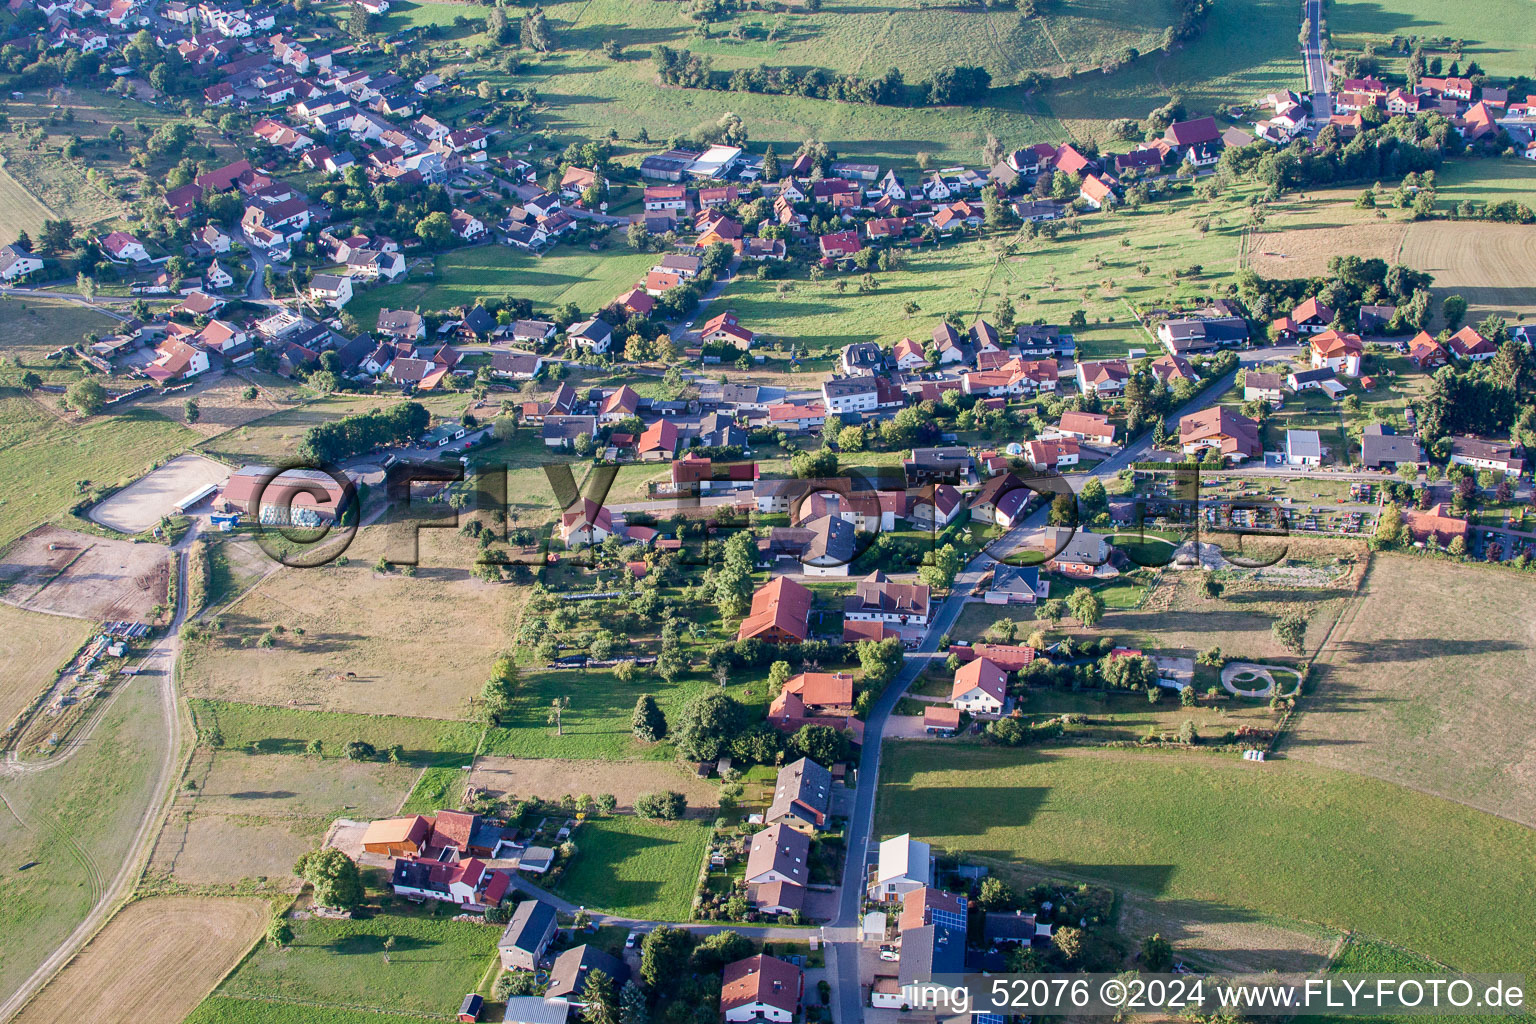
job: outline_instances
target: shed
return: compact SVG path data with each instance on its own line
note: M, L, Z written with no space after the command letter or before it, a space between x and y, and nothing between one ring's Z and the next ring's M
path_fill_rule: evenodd
M471 1024L480 1020L484 1002L483 997L477 993L470 993L464 997L457 1017L459 1021Z

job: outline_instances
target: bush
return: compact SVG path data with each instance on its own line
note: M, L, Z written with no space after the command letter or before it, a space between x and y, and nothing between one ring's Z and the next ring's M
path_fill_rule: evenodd
M635 812L643 817L655 820L676 820L681 818L686 811L686 800L683 794L675 791L663 791L661 792L646 792L639 795L635 802Z
M537 981L532 971L512 970L504 973L498 977L493 987L493 996L496 1000L504 1002L510 998L522 996L531 996L537 994Z
M344 751L345 757L350 760L356 761L371 760L376 756L376 748L366 741L354 740L347 744Z

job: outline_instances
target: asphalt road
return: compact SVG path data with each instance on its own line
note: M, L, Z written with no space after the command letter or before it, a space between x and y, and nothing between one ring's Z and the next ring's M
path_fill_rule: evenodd
M1303 50L1308 92L1312 92L1314 117L1326 120L1332 113L1331 100L1329 96L1330 78L1323 54L1320 25L1322 13L1321 0L1305 0L1303 7L1303 17L1309 24L1309 39Z

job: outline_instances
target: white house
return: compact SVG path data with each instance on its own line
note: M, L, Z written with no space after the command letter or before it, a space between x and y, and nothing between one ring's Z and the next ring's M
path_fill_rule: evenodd
M309 293L311 301L325 304L336 309L342 309L353 296L351 277L341 275L317 274L311 279Z
M21 246L13 244L0 247L0 280L11 282L43 269L43 262Z
M145 262L149 260L149 255L143 244L131 234L121 231L113 231L100 240L101 247L112 259L122 262Z
M978 657L962 666L955 674L950 699L951 706L975 714L1000 714L1006 702L1007 673L988 658Z
M783 960L761 954L725 965L722 974L720 1008L725 1021L731 1024L766 1021L775 1024L790 1024L799 1009L803 992L803 975L800 968Z
M219 262L215 259L204 275L206 283L215 290L221 290L231 287L235 281L233 277Z
M914 840L908 833L885 840L880 844L875 876L868 887L868 899L879 902L899 902L904 894L931 885L934 875L930 844Z
M1320 465L1322 452L1319 434L1317 430L1287 430L1285 457L1287 465L1315 467Z
M834 378L823 381L821 389L827 414L860 413L875 411L878 405L878 389L874 377L869 375L860 375L852 377Z

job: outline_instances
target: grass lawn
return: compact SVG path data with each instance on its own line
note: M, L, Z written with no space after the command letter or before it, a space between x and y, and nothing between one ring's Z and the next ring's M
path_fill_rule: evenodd
M452 795L460 789L464 774L461 766L450 767L438 766L424 769L402 808L402 813L409 814L417 813L430 814L440 808L452 806L457 802Z
M1462 67L1471 59L1496 79L1530 74L1536 54L1536 26L1525 19L1511 19L1496 5L1448 5L1430 0L1341 0L1329 6L1327 20L1332 42L1337 48L1359 50L1369 41L1377 44L1378 53L1387 53L1393 36L1443 37L1463 40ZM1455 59L1446 46L1425 46L1427 57L1440 56L1447 67ZM1387 68L1398 74L1404 73L1407 59L1399 56L1387 61Z
M0 156L0 210L4 211L0 218L0 239L6 244L16 241L23 231L35 237L41 234L44 222L53 218L52 211L45 206L4 168L4 158Z
M122 864L151 796L164 738L160 699L152 679L129 683L95 728L88 743L73 758L41 773L8 778L3 785L7 809L0 817L0 925L0 991L13 991L86 915ZM15 869L32 861L36 865L23 872Z
M885 759L876 831L887 836L902 832L1006 864L1026 862L1051 874L1100 882L1143 894L1219 905L1232 917L1280 917L1373 934L1464 970L1530 971L1536 963L1527 920L1509 913L1536 885L1536 833L1514 823L1365 777L1282 760L1257 767L1237 759L1114 751L1022 752L1008 749L899 743ZM1463 928L1445 928L1445 920L1463 921Z
M366 918L340 921L315 918L293 922L295 938L291 947L277 951L263 944L217 991L217 995L251 999L295 1000L342 1007L439 1014L450 999L457 1003L464 993L474 991L490 964L501 929L474 923L456 922L415 913L409 915L384 912ZM394 937L393 949L385 951L385 938Z
M1307 700L1285 747L1288 757L1375 776L1502 814L1536 827L1536 794L1528 783L1536 764L1527 729L1536 699L1529 681L1536 672L1536 650L1526 614L1536 596L1532 580L1516 573L1400 555L1376 555L1362 587L1363 599L1344 619L1314 671ZM1444 616L1445 608L1475 608L1475 614Z
M1184 708L1173 691L1165 691L1158 704L1149 704L1143 692L1078 693L1036 689L1019 705L1024 715L1043 720L1065 714L1077 713L1089 716L1088 724L1068 726L1069 737L1108 742L1136 742L1149 733L1176 735L1185 720L1194 722L1202 739L1219 743L1227 733L1245 725L1260 728L1273 728L1278 718L1262 702L1231 699ZM1285 689L1290 689L1294 682L1287 680Z
M737 278L720 299L723 308L734 308L744 323L768 337L766 348L771 358L791 343L817 356L829 356L851 341L888 342L907 336L926 341L937 319L955 311L968 318L983 310L988 316L1005 295L1015 304L1019 323L1040 319L1065 324L1075 309L1085 309L1090 327L1075 332L1083 358L1123 356L1129 346L1150 347L1156 342L1131 318L1132 307L1151 307L1205 294L1236 271L1242 216L1231 204L1240 197L1236 189L1209 203L1188 195L1148 205L1138 212L1081 217L1079 233L1063 232L1055 241L1018 239L1012 255L1002 255L1010 233L907 253L900 270L876 273L877 289L860 294L857 275L829 275L818 283L801 276L790 280L792 291L778 295L779 282ZM1199 275L1173 279L1172 270L1201 266ZM921 309L909 318L904 308L911 300ZM1196 225L1210 216L1209 230L1201 234ZM808 369L831 365L813 361Z
M1135 564L1147 567L1155 567L1163 565L1170 561L1178 543L1171 531L1158 532L1149 530L1142 533L1119 533L1109 535L1110 543L1116 548L1124 552Z
M185 1024L421 1024L421 1016L344 1009L339 1007L318 1007L307 1004L291 1004L222 996L210 996L186 1019Z
M92 486L121 486L196 440L196 433L158 414L130 409L120 414L99 416L78 425L61 420L25 397L0 397L0 479L8 482L0 499L0 546L65 512L80 497L79 482L86 481Z
M1441 975L1444 970L1442 966L1420 955L1386 943L1355 935L1349 937L1329 966L1329 974L1396 975ZM1458 1024L1493 1024L1498 1021L1529 1024L1534 1018L1529 1012L1510 1016L1460 1016L1453 1018ZM1374 1019L1386 1024L1410 1024L1411 1018L1406 1015L1373 1015ZM1317 1016L1308 1019L1315 1024L1343 1024L1356 1018Z
M430 719L296 710L279 707L190 698L186 701L193 715L201 742L207 743L215 731L222 739L221 748L246 749L259 742L264 753L302 753L311 739L320 739L328 755L338 755L351 740L363 740L384 753L397 744L404 748L404 759L407 763L452 767L469 763L480 741L481 727L467 723Z
M417 268L404 282L365 290L356 295L347 309L365 329L374 325L381 308L437 310L462 305L471 305L481 296L526 298L533 302L536 313L547 313L565 302L574 302L584 311L593 310L633 287L657 260L656 254L638 253L621 246L598 252L566 246L537 257L503 245L489 244L444 253L435 258L432 272Z
M111 333L119 322L100 311L61 299L42 299L24 295L8 294L0 298L0 315L5 318L6 329L0 340L0 352L9 357L7 365L0 369L0 383L16 386L25 371L36 372L45 382L66 384L81 376L81 363L76 359L46 359L47 355L66 345L83 340L92 332L102 336ZM40 399L56 408L61 396L39 395Z
M695 886L708 842L710 825L691 819L673 822L651 822L629 814L589 820L573 836L579 852L560 880L558 894L584 906L634 918L681 921L689 918Z
M257 463L296 457L299 444L310 427L373 410L390 407L401 400L395 395L355 396L331 396L319 398L310 397L300 405L278 411L207 439L199 447L203 453L232 464ZM472 400L468 395L446 392L413 397L435 416L453 418L460 416Z

